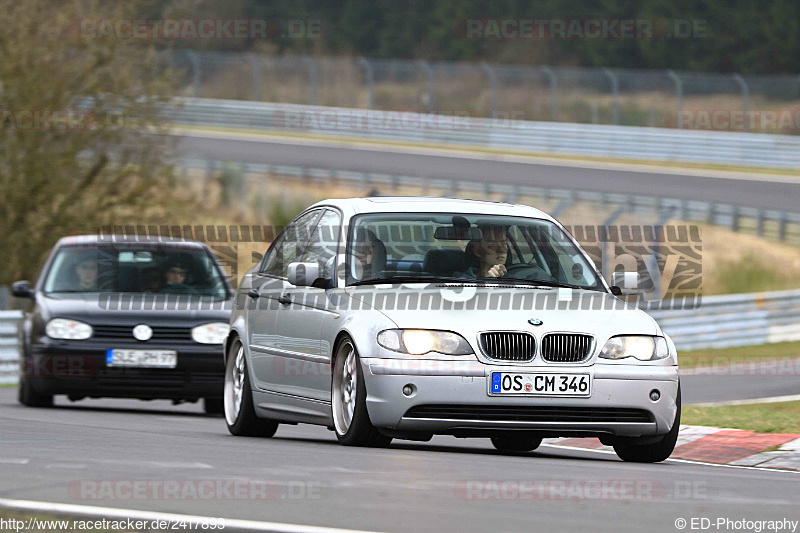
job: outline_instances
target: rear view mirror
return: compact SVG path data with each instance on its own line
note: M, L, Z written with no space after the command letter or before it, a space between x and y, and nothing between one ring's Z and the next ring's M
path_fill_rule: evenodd
M293 262L288 265L288 273L287 275L289 283L296 286L312 286L319 277L319 265L314 262L303 263L301 262Z
M614 272L611 277L612 293L619 295L629 295L638 294L641 292L639 287L640 279L638 272ZM614 290L616 287L618 290Z
M479 228L473 227L474 228L459 226L439 226L435 229L434 238L438 240L460 240L465 241L480 240L481 236L481 232Z

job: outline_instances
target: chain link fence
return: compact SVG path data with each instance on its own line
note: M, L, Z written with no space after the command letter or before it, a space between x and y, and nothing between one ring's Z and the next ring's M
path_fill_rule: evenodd
M167 53L167 59L183 73L178 92L182 96L434 113L524 120L795 134L800 134L800 76L756 76L653 70L527 66L515 66L480 63L329 57L283 56L179 50Z

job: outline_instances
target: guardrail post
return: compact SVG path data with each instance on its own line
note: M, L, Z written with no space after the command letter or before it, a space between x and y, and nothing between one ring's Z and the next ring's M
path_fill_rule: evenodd
M619 122L619 85L617 76L608 68L603 68L603 72L610 78L611 82L612 95L613 101L612 108L613 124L618 126Z
M735 232L739 232L739 215L740 215L738 206L732 206L730 229Z
M492 118L496 118L497 114L497 78L496 74L492 68L488 63L482 62L480 65L482 69L487 75L489 81L490 95L490 112Z
M312 106L317 104L317 97L318 73L316 61L309 56L303 56L303 60L308 69L309 83L309 102Z
M558 88L556 75L550 67L546 66L543 66L539 68L548 78L550 83L551 97L551 121L558 122Z
M749 131L750 128L748 112L749 110L749 87L743 77L737 73L733 73L734 78L740 86L742 93L743 122L744 131Z
M195 98L200 97L200 86L201 64L197 53L191 50L187 50L187 54L192 65L192 93Z
M787 217L786 212L782 211L779 216L778 225L778 238L781 242L786 240L786 235Z
M676 120L678 130L683 128L682 112L683 106L683 83L679 76L672 70L668 70L667 73L670 78L675 83L676 103L676 111L677 115Z
M601 247L601 273L604 279L610 281L610 278L608 270L608 261L606 260L608 255L608 227L621 216L624 212L628 210L628 201L625 201L604 221L601 227L601 234L597 236L601 239L600 243Z
M764 209L759 208L757 212L757 221L756 232L759 237L763 236L764 230Z
M428 112L432 113L435 112L435 78L433 70L427 61L421 60L419 62L420 67L425 74L427 82L426 94L425 98L426 102L425 102Z
M364 70L367 88L367 106L370 110L375 108L374 91L374 69L371 63L364 57L359 57L358 62L359 64Z
M253 83L253 100L258 101L261 99L261 58L250 53L246 53L245 56L252 69Z

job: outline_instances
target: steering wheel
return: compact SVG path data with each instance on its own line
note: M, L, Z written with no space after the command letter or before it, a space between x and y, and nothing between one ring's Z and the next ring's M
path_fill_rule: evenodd
M554 277L541 268L536 266L525 263L518 263L507 266L507 271L505 276L515 278L528 279L532 281L538 280L547 281L557 281Z

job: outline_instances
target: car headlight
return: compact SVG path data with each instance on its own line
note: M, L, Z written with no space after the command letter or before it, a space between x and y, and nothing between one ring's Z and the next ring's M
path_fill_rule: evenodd
M598 357L608 359L623 359L629 357L633 357L639 360L646 361L663 359L669 356L669 350L665 337L645 336L641 336L619 336L610 338L606 343Z
M90 338L93 332L92 327L88 324L75 320L60 318L54 318L49 321L45 328L45 332L48 337L55 339L82 340Z
M450 355L465 355L473 353L469 343L461 336L455 333L446 331L413 329L392 329L381 331L377 337L377 341L380 346L393 351L414 355L422 355L432 351Z
M203 344L222 344L229 332L229 324L220 322L209 323L194 327L191 331L192 338L195 342Z

